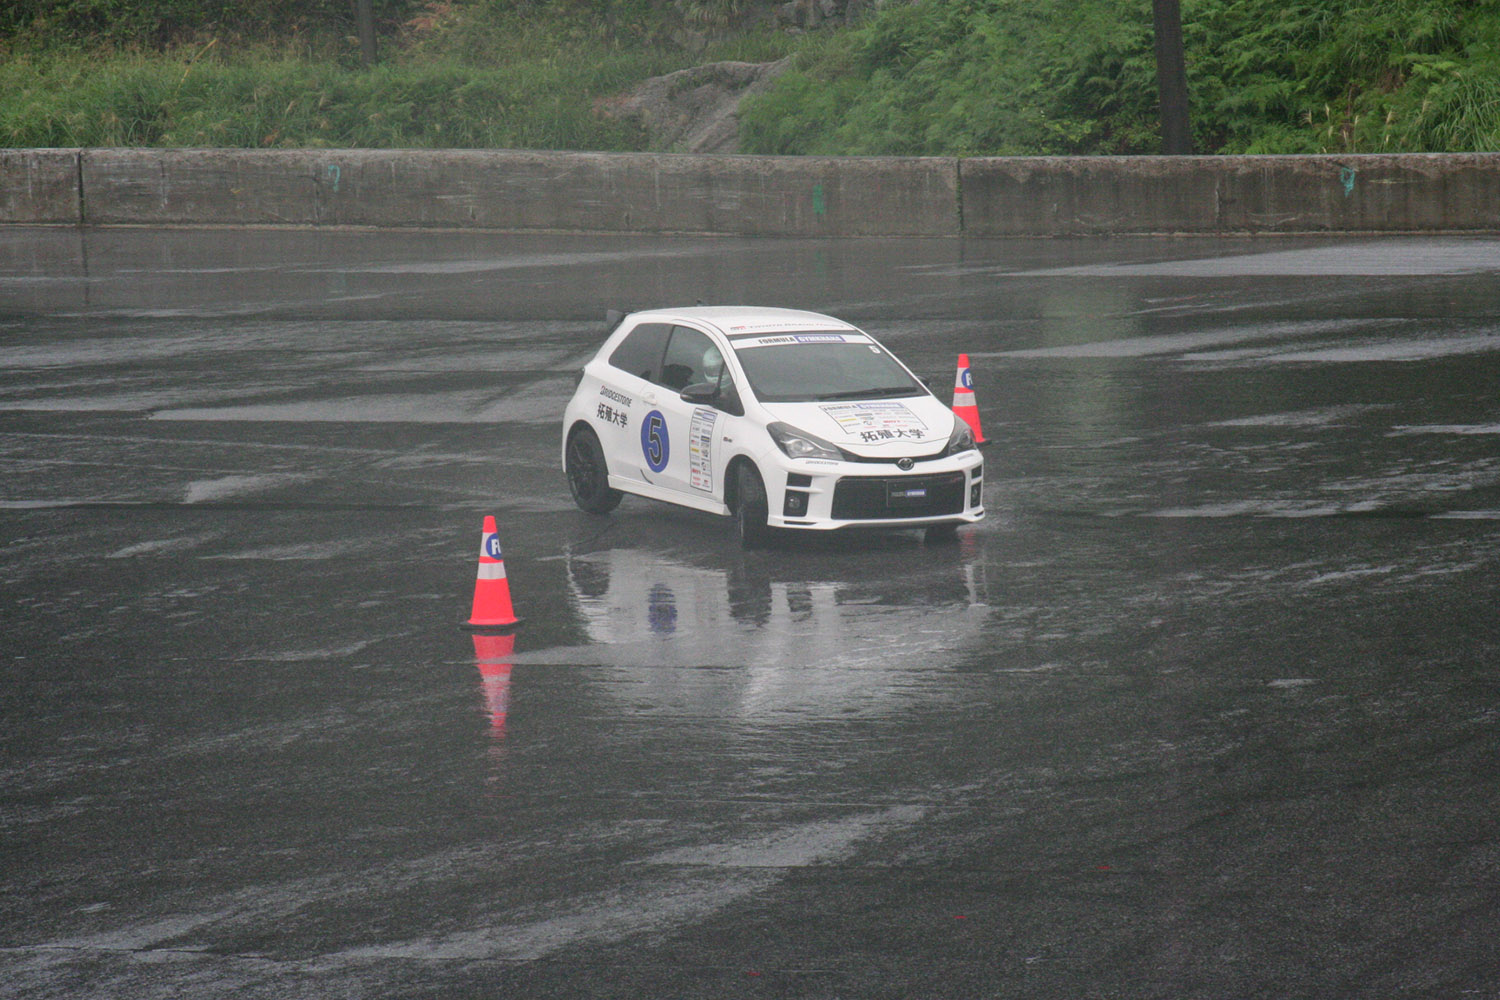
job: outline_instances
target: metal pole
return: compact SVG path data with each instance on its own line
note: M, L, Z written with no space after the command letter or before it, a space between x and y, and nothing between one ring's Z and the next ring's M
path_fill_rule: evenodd
M368 67L376 62L378 53L373 12L373 0L355 0L355 9L362 63Z
M1154 32L1162 134L1162 153L1169 155L1186 155L1192 152L1188 113L1188 99L1179 0L1153 0Z

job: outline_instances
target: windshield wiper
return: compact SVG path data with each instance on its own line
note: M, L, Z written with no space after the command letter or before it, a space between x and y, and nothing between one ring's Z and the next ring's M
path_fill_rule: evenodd
M816 398L821 401L868 398L891 397L917 395L915 387L909 386L902 387L885 387L861 389L819 394Z

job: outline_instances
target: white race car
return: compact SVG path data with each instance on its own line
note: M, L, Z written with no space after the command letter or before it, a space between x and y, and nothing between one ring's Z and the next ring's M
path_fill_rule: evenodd
M756 548L776 529L927 528L928 539L951 537L958 525L983 519L982 462L970 427L874 338L837 318L797 310L742 307L698 307L644 311L622 317L585 370L564 416L562 459L572 494L580 509L607 514L628 493L736 518L742 545Z

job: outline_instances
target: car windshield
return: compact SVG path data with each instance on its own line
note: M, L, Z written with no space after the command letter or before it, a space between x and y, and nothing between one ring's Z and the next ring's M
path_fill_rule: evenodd
M791 402L890 398L925 395L926 391L886 350L862 337L825 338L817 335L791 335L771 344L760 341L737 346L736 355L757 398L764 402Z

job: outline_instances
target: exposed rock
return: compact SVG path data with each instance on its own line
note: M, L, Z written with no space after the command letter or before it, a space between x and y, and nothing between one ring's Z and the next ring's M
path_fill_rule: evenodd
M738 150L738 106L745 97L760 92L791 65L789 58L770 63L720 62L694 67L651 79L626 96L602 103L600 111L613 117L636 121L647 130L652 148L681 152L706 153L732 153Z

